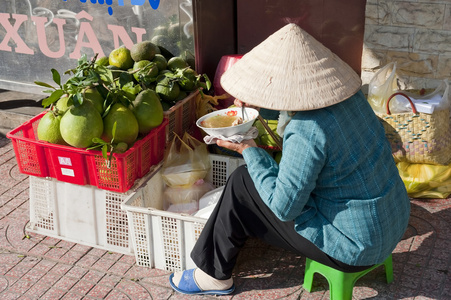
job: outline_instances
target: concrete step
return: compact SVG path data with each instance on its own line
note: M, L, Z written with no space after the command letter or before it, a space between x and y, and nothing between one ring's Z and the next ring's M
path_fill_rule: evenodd
M45 95L41 95L5 90L0 90L0 136L5 136L10 131L19 126L44 110L41 100L45 98Z

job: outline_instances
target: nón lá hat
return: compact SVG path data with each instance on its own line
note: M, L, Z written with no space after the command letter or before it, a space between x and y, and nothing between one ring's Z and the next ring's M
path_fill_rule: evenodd
M346 63L322 44L295 24L288 24L274 33L246 54L222 75L220 82L224 90L234 97L248 104L274 110L298 111L318 109L329 106L345 100L356 93L361 87L361 80L357 73Z

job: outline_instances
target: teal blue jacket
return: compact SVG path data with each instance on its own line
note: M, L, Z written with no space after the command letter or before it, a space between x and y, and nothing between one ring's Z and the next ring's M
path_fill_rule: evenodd
M295 230L333 258L350 265L370 265L382 262L394 249L402 237L407 227L410 213L410 201L391 154L391 149L382 126L362 93L358 93L348 99L332 106L311 111L301 111L296 113L284 131L282 158L279 166L265 150L254 147L245 149L243 153L249 172L262 199L281 221L295 221Z

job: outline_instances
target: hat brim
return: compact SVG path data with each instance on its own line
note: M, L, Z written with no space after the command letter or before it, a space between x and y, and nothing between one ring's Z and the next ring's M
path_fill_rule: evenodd
M224 90L234 97L252 105L273 110L287 110L296 111L320 109L341 102L356 93L361 87L361 79L352 68L318 41L295 24L288 24L273 34L246 54L222 75L220 82Z

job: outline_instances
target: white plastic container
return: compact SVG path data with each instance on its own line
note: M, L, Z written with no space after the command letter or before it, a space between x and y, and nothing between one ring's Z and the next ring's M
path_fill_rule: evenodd
M202 230L207 219L185 214L175 213L156 209L163 201L164 182L161 175L160 169L157 169L146 182L128 196L122 206L127 213L133 249L137 265L171 271L178 271L195 267L190 257L190 253ZM241 158L210 154L211 168L205 179L216 187L224 186L229 175L239 166L245 163Z
M27 231L32 232L110 251L131 255L133 250L129 236L129 228L126 213L121 207L123 201L150 176L151 173L136 181L134 187L125 193L121 193L104 190L90 185L83 186L60 181L49 177L45 178L41 177L29 176L30 192L30 221L27 225Z

